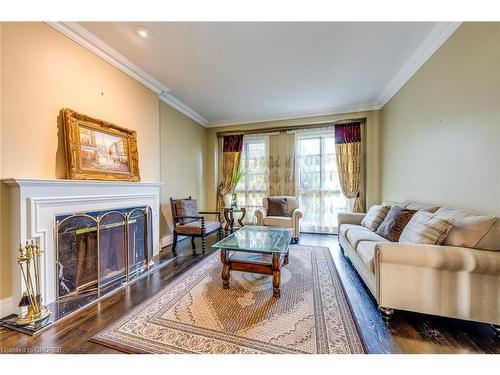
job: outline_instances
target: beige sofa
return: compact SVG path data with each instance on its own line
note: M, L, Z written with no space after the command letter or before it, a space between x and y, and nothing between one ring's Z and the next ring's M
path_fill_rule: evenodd
M293 196L273 196L269 198L286 198L288 211L291 213L291 217L271 216L267 216L268 204L267 197L263 198L262 203L262 207L257 208L254 213L257 220L257 225L262 226L273 226L289 228L293 228L292 241L293 243L297 243L300 236L300 220L302 217L302 212L300 211L297 197Z
M460 246L403 244L390 242L360 224L365 214L339 213L338 218L339 230L338 237L340 246L355 268L376 300L383 317L388 319L396 309L462 319L480 322L491 323L498 334L500 322L500 218L493 219L493 224L480 228L485 234L466 226L474 224L474 215L465 211L444 208L436 211L435 215L443 214L457 217L457 229L450 240L443 243L456 241L467 243L467 236L481 236L475 247L479 245L489 250ZM396 204L413 209L418 208L409 204L391 202L386 205Z

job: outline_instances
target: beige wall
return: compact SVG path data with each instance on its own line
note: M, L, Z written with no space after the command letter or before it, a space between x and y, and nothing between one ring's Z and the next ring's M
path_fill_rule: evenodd
M464 23L447 41L419 70L382 110L382 200L407 200L452 206L500 214L500 23Z
M137 130L140 168L142 181L159 181L159 141L158 96L152 91L50 27L42 23L3 23L2 34L2 107L2 134L1 143L2 177L59 178L66 177L62 132L58 128L58 115L61 108L68 107L85 114L112 122L124 127Z
M64 146L62 134L58 127L58 115L61 108L68 107L91 116L103 119L131 129L137 130L141 177L143 181L160 181L160 155L158 95L45 24L41 23L7 23L3 22L0 32L0 178L20 177L31 178L65 178ZM10 262L8 189L0 183L0 300L11 296L11 273Z
M8 225L9 221L7 217L9 205L7 189L0 182L0 300L10 296L11 292L11 272L10 268L11 262L10 254L5 254L3 250L7 248L10 241L10 237L9 235L10 231ZM2 37L3 23L0 21L0 176L2 176L2 141L1 143L2 135L2 89L1 91L2 83L2 42L1 44Z
M205 191L206 181L204 169L204 161L206 157L206 139L207 129L163 102L160 102L160 123L161 153L161 204L160 235L164 236L172 233L172 221L169 198L178 198L190 196L197 199L201 210L205 208Z
M357 118L366 118L366 141L365 145L366 149L366 169L365 173L366 183L366 201L369 206L380 202L380 149L379 145L380 129L380 115L379 111L369 111L367 112L361 112L327 116L315 117L248 124L226 127L209 128L207 132L208 145L207 146L207 154L205 166L207 175L206 196L207 208L211 209L215 209L219 170L219 162L217 132L226 131L244 131L286 127L309 124L318 124Z
M1 91L2 85L2 73L1 75L2 69L2 28L3 24L4 23L0 22L0 176L2 176L2 141L1 143L2 135L2 89ZM0 213L1 211L1 198L0 200ZM0 231L1 229L1 220L0 222Z

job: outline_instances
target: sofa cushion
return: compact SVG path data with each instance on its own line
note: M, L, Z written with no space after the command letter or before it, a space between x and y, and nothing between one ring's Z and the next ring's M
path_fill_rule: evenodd
M426 211L420 210L416 213L415 213L404 229L400 237L399 242L404 243L439 245L442 243L453 225L453 221L451 218L450 220L438 217Z
M293 227L292 217L271 216L267 216L263 218L263 225L268 226L289 227Z
M196 221L187 223L188 224L178 225L176 227L176 232L180 234L193 235L201 235L201 219ZM205 221L205 233L207 234L219 229L220 225L219 221Z
M370 230L360 225L354 224L341 224L339 229L339 233L346 237L346 234L348 230L352 229L356 229L368 231Z
M411 203L406 203L405 208L418 211L419 210L427 211L428 212L433 213L435 212L440 208L437 206L425 204L415 203L409 202Z
M371 272L375 273L375 266L374 262L375 248L378 242L368 241L360 241L356 249L357 252L359 256L363 262Z
M366 215L361 222L361 225L373 231L377 230L378 226L381 224L384 219L390 208L389 206L377 205L373 205L368 211Z
M290 217L291 215L289 211L288 210L287 198L285 197L269 197L267 198L268 202L268 216Z
M397 206L403 208L407 207L405 202L393 201L385 201L381 204L384 206L391 206L389 207Z
M491 215L475 213L470 211L450 208L441 208L435 212L436 216L450 220L454 220L454 224L443 243L444 245L453 246L475 248L479 248L478 245L481 240L493 227L497 219L495 216ZM500 238L496 246L500 248Z
M347 231L347 239L355 250L360 242L362 241L385 242L390 242L382 237L371 231L362 229L351 229Z
M377 229L376 233L392 242L396 242L399 241L400 236L404 228L412 217L417 211L399 207L395 205L396 206L392 206L381 225Z
M410 202L388 201L385 201L381 205L392 206L390 207L396 206L413 210L424 210L433 213L439 209L439 207L433 205L425 204Z

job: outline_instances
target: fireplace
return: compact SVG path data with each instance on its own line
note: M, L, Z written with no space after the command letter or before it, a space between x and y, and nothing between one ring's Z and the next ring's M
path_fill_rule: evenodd
M120 286L133 280L149 269L152 265L151 216L151 207L145 206L82 213L56 216L56 299L58 300L86 293L95 293L100 296L105 294Z
M160 247L159 224L160 201L159 197L160 183L152 182L127 182L60 180L8 179L1 181L9 187L11 212L10 229L12 284L12 299L0 305L1 314L18 313L19 309L17 305L25 288L17 260L19 243L32 240L38 241L43 251L41 261L41 281L42 299L46 305L56 304L65 314L96 300L102 295L130 281L146 275L157 267ZM153 258L156 263L151 267ZM55 313L50 316L60 315Z

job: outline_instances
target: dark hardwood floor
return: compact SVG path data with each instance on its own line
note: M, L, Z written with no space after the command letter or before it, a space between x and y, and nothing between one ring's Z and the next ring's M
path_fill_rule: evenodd
M489 325L398 311L390 323L385 323L378 313L376 304L349 262L341 253L336 236L324 235L303 234L299 244L308 245L328 246L331 251L368 350L372 353L500 353L500 341L494 337ZM165 267L104 299L55 324L39 335L35 337L1 328L0 335L0 353L23 353L27 352L58 353L120 353L115 350L87 341L95 334L139 304L156 293L175 277L203 258L202 254L193 254L189 239L179 243L178 250L179 256L170 262ZM172 257L170 246L163 250L163 257ZM216 235L207 241L207 245L215 243ZM209 247L208 255L213 251Z

